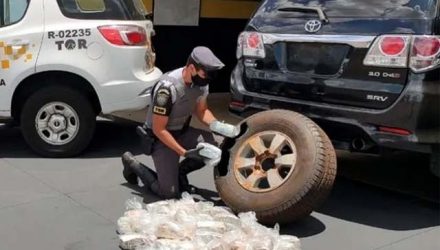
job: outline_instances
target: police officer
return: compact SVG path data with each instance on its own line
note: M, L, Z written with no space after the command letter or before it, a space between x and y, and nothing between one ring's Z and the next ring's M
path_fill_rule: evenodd
M199 153L202 148L196 148L201 138L204 142L215 144L214 138L211 133L193 128L189 126L192 115L196 116L201 122L209 126L211 131L224 136L233 137L239 133L238 128L232 125L220 122L214 117L207 104L207 97L209 92L208 84L225 65L217 58L208 47L195 47L188 59L186 66L164 74L152 90L153 102L148 109L146 122L144 126L149 134L156 138L151 155L157 172L153 171L139 162L128 152L124 153L122 160L124 167L123 174L125 179L132 184L137 184L137 176L141 179L145 186L162 198L177 198L182 191L197 192L196 188L188 184L187 174L205 166L204 159ZM179 164L180 157L186 158Z

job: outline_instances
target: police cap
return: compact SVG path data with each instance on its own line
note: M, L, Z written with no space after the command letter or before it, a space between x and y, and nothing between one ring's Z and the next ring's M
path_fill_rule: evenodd
M209 48L203 46L199 46L194 48L190 56L196 64L197 64L205 70L208 71L216 71L221 69L225 66L214 54Z

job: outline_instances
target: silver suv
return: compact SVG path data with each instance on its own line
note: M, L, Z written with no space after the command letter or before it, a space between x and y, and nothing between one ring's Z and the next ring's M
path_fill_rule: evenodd
M145 18L147 12L141 0L0 0L0 120L13 120L20 124L25 139L33 150L44 156L53 157L67 157L81 153L88 145L94 133L96 117L100 114L107 115L119 111L133 111L145 108L150 100L147 95L141 95L143 90L154 84L163 73L154 66L155 58L150 39L153 32L152 22Z

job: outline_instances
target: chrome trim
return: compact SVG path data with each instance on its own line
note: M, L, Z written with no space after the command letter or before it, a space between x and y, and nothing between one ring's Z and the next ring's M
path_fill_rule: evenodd
M371 36L349 35L316 35L294 34L281 34L261 33L263 40L264 44L273 44L277 42L305 42L326 43L330 43L347 44L353 47L358 48L369 48L372 43L377 36Z

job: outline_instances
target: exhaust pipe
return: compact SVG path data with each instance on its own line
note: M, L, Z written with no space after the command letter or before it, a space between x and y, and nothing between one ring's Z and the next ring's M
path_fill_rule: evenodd
M369 147L366 142L363 138L355 138L354 140L353 138L351 145L354 150L360 151L364 151L368 149Z

